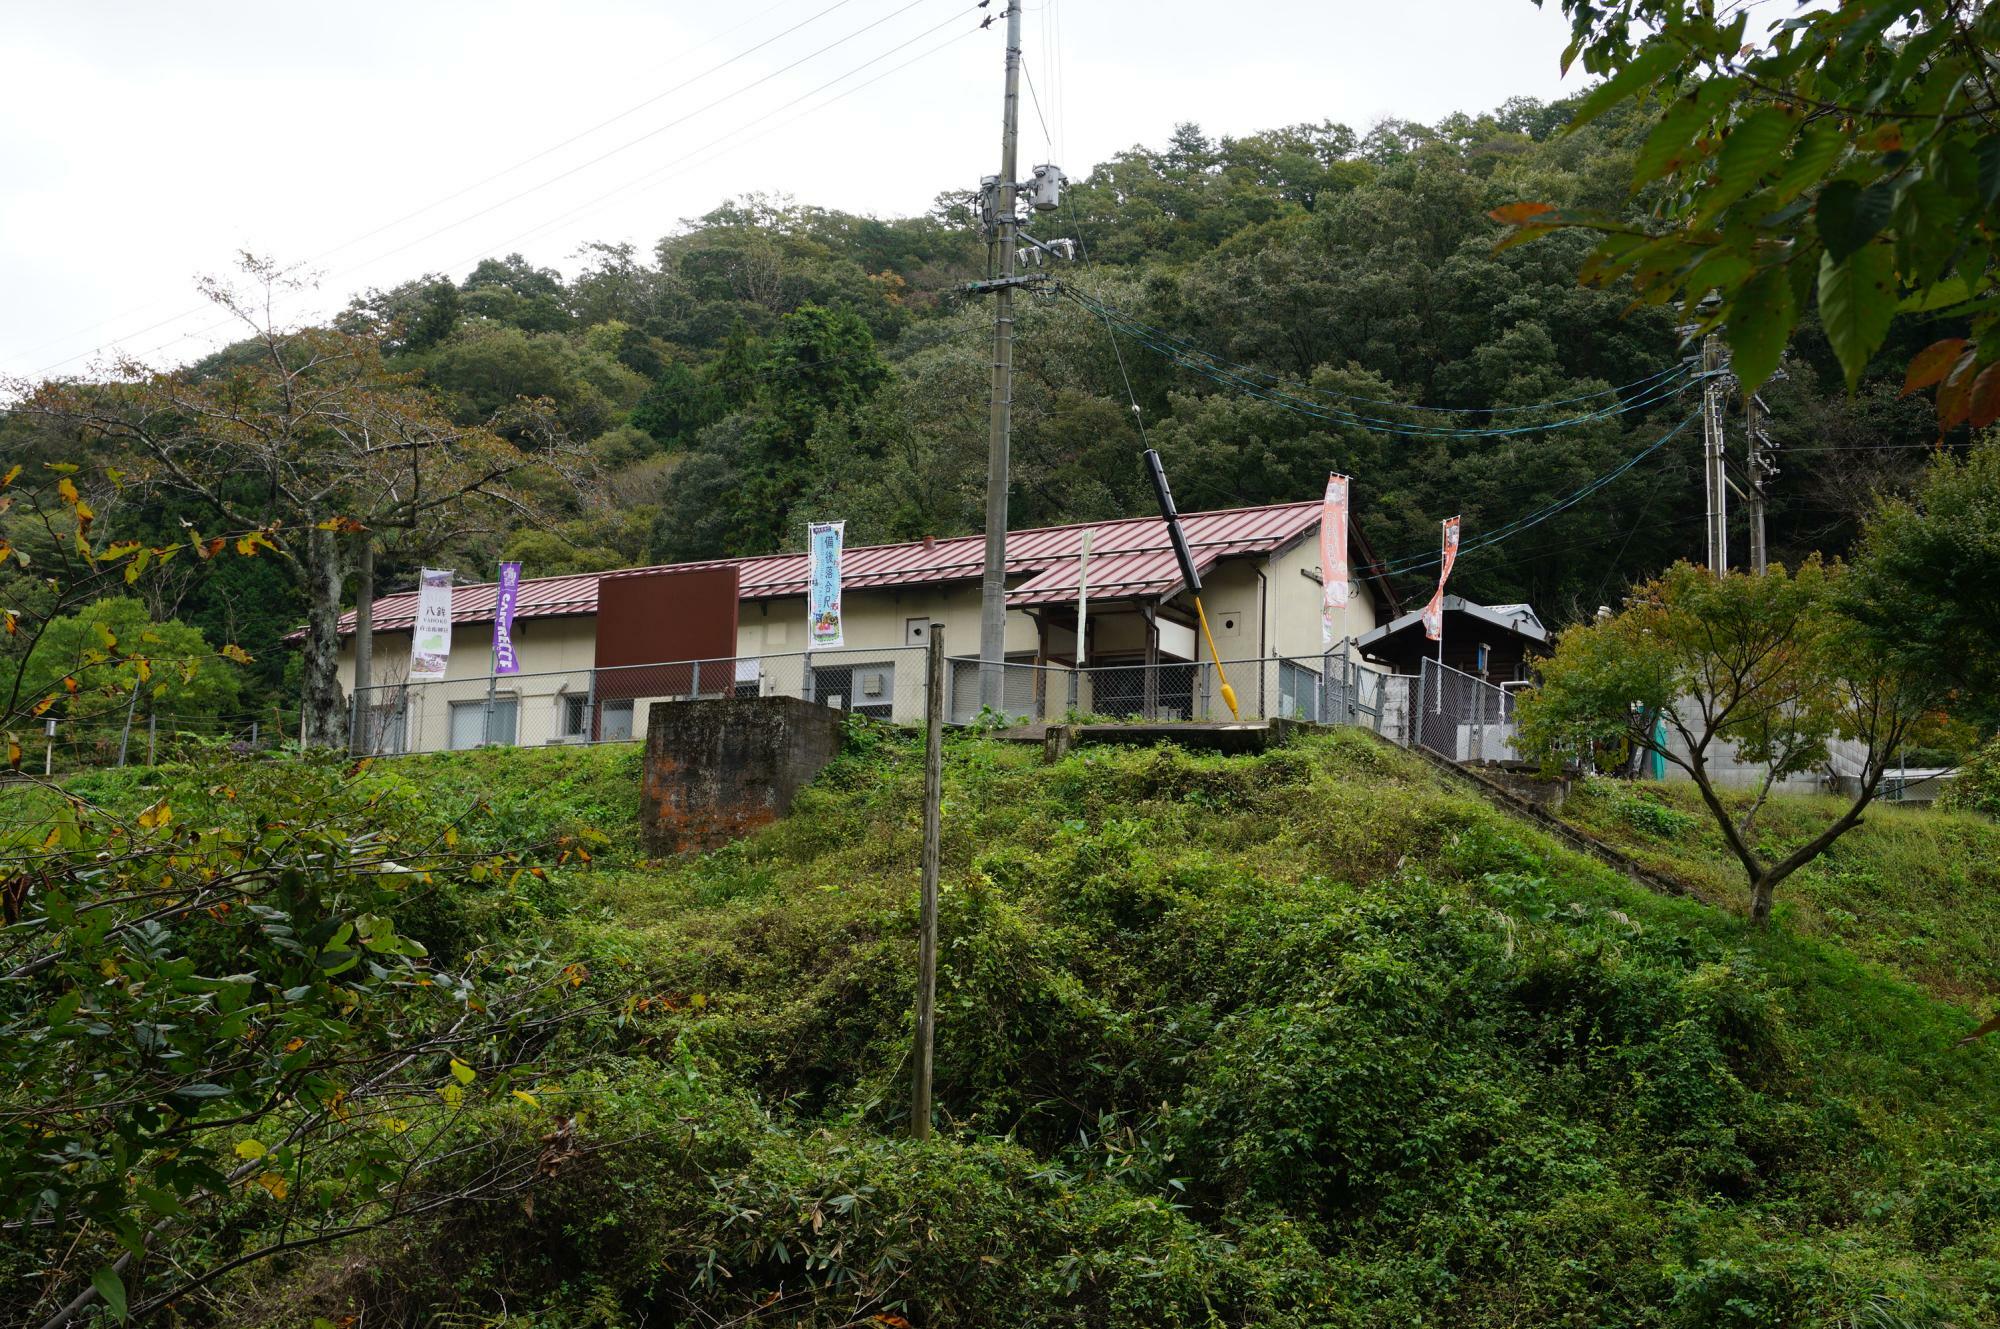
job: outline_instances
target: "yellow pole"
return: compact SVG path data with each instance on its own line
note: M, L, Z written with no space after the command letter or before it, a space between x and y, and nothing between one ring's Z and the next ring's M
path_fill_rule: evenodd
M1221 697L1232 714L1232 719L1240 720L1237 698L1234 689L1229 683L1207 621L1200 598L1197 594L1194 599L1199 621L1221 681Z

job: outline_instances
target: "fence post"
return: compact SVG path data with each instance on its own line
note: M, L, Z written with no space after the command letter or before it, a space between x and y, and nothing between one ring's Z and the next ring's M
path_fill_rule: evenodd
M1422 660L1420 664L1420 671L1417 677L1417 694L1407 722L1406 746L1413 749L1422 745L1420 731L1423 718L1427 713L1427 686L1430 675L1429 660Z
M129 738L140 682L136 678L128 701L128 707L122 730L117 765L122 768L126 765Z
M698 700L701 696L700 680L701 676L701 661L696 659L693 663L691 686L691 697Z
M935 1010L934 1005L938 943L938 892L941 852L942 737L944 694L944 627L933 623L929 631L926 677L926 737L919 951L911 1135L920 1141L930 1137Z
M149 711L148 724L148 757L147 764L150 768L156 764L156 713Z

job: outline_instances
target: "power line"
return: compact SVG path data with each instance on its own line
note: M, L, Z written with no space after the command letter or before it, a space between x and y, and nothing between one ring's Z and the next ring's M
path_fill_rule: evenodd
M909 0L897 9L793 61L669 121L537 183L389 249L377 253L345 270L349 274L365 269L512 204L628 150L740 96L932 0ZM169 346L227 327L236 320L226 317L161 344L147 354L155 354ZM78 353L36 371L37 378L90 352ZM154 327L188 316L185 312ZM851 0L839 0L833 9Z
M1646 448L1564 497L1460 547L1459 557L1494 546L1563 512L1615 481L1647 457L1658 451L1701 416L1697 411L1684 418ZM1378 563L1363 570L1385 575L1393 575L1421 570L1441 564L1442 554L1414 557Z
M1302 383L1300 390L1314 397L1428 413L1489 415L1538 410L1612 396L1653 384L1660 380L1688 369L1686 362L1678 362L1632 383L1534 404L1473 407L1430 406L1400 401L1329 392ZM1104 306L1133 336L1163 342L1181 352L1207 362L1215 368L1266 381L1282 389L1287 380L1281 376L1259 368L1231 362L1171 333L1150 326L1108 304Z
M1592 423L1647 409L1678 395L1702 376L1690 376L1686 366L1676 366L1658 376L1634 398L1570 418L1519 425L1470 428L1416 425L1343 411L1250 382L1241 375L1217 371L1206 364L1190 360L1178 352L1138 334L1128 325L1119 325L1137 341L1179 365L1223 385L1305 416L1393 435L1449 440L1506 438ZM1064 293L1084 304L1083 299L1064 287Z
M506 249L589 212L605 202L629 191L656 186L681 166L718 147L757 124L842 81L955 22L963 16L956 14L829 80L644 175L597 196L574 209L542 223L497 246L482 251L481 257ZM895 66L824 101L745 139L743 143L753 142L797 121L810 117L832 105L930 57L980 31L973 26Z
M455 191L304 260L305 265L313 264L435 209L548 156L689 87L822 18L853 0L836 0L805 19L675 85L527 157L521 159ZM781 0L775 4L687 51L677 65L696 52L793 2ZM135 331L120 340L130 340L204 311L206 306L194 306ZM63 342L124 318L120 314L56 339ZM84 350L37 372L37 377L91 352Z
M562 223L589 212L608 199L631 189L656 183L675 168L729 141L745 130L876 63L961 18L955 15L779 106L745 122L668 163L658 171L604 193L577 208L542 223L498 245L487 246L445 266L453 269L490 257ZM975 34L979 29L974 26L885 71L743 141L750 142L834 104ZM153 356L183 341L228 325L233 320L225 319L161 343L144 353Z

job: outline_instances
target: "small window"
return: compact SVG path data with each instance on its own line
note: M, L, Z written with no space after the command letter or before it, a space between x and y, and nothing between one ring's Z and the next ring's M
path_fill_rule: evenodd
M449 733L450 747L455 750L471 749L489 744L511 745L516 742L518 704L516 697L495 697L490 703L486 699L452 702L449 709Z
M559 698L561 709L561 735L566 739L589 739L590 699L587 694L569 694Z
M619 741L632 739L634 723L634 704L632 700L606 701L600 708L599 739L603 741Z

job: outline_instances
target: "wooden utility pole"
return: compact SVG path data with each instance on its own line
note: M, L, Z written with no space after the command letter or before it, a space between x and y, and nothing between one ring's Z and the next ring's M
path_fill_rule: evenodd
M935 1014L934 1010L938 945L938 904L941 846L942 736L944 709L945 650L943 625L933 622L929 629L926 681L926 730L919 952L911 1135L920 1141L930 1137Z
M358 535L355 572L356 600L353 643L354 657L353 695L350 728L350 752L356 755L371 755L374 750L366 732L369 711L372 703L372 604L374 588L373 530L362 530Z

